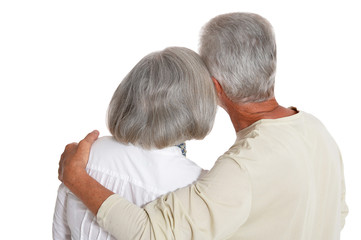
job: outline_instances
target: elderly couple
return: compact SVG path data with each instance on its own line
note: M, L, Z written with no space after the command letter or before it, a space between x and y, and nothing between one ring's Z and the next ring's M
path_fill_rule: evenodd
M97 139L99 133L95 131L89 134L78 144L68 144L59 162L59 178L63 183L59 189L54 217L53 239L207 239L288 240L324 240L339 239L348 210L345 201L345 191L342 161L337 145L320 121L306 112L280 106L274 98L274 83L276 67L276 45L273 30L269 22L259 15L248 13L231 13L218 16L210 20L203 29L200 41L200 56L187 48L173 47L147 55L131 70L116 90L110 103L108 113L108 126L113 136ZM211 170L205 171L185 157L184 141L191 139L203 139L211 130L216 112L217 103L229 113L237 136L235 143L216 162Z

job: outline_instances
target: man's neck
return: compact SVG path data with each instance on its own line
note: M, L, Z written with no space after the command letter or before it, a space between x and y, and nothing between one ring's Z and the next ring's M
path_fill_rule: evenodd
M230 102L224 103L224 108L228 113L234 126L236 132L237 132L245 128L262 119L276 119L285 117L290 116L297 113L296 111L291 109L280 106L277 102L275 98L273 98L263 102L241 103L236 103Z

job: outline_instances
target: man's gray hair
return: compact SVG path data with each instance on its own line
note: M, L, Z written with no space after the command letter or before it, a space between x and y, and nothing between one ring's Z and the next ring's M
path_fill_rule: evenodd
M199 55L190 49L178 47L171 47L161 51L152 53L144 57L127 75L117 88L111 100L108 111L108 127L110 131L117 140L124 143L131 143L146 148L162 148L180 143L190 139L203 139L212 129L217 108L217 99L210 73Z
M247 13L231 13L218 16L212 19L203 27L200 42L200 54L212 75L218 80L226 94L233 102L259 102L264 101L274 96L274 84L276 68L276 44L273 29L270 23L265 19L257 14Z

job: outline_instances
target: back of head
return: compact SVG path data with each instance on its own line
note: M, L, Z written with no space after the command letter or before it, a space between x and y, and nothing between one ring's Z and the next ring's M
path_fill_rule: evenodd
M212 75L218 80L226 94L233 102L259 102L264 101L274 96L274 83L276 67L276 46L274 34L271 24L267 20L256 14L248 13L230 13L217 16L209 21L204 27L202 31L200 43L200 54Z
M204 138L212 128L217 108L215 90L209 73L205 65L197 53L186 48L172 47L161 51L152 53L144 57L128 74L117 88L110 103L108 111L108 128L115 138L121 142L134 144L147 148L162 148L180 143L186 140Z

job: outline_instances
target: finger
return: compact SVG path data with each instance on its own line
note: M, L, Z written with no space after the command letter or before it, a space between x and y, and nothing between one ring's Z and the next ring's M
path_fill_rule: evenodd
M62 180L63 175L62 172L62 166L60 165L58 169L58 178L61 182Z
M67 144L65 148L64 152L67 151L69 151L78 145L78 143L74 142L73 143Z
M83 140L84 141L85 141L91 144L97 139L99 135L99 131L95 130L93 131L86 136Z
M87 135L84 139L79 142L79 151L90 151L90 148L91 146L98 137L99 135L99 131L95 130L93 131Z
M63 160L62 158L59 162L58 166L58 170L59 172L63 164Z
M64 158L64 154L65 153L61 154L61 157L59 161L58 172L58 178L61 182L62 180L62 170Z

